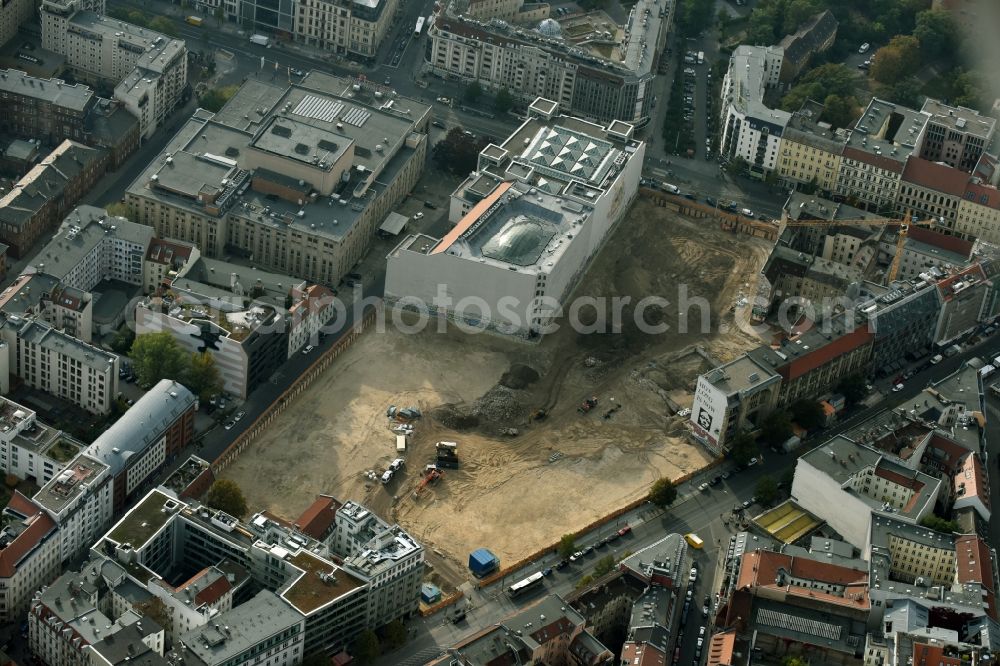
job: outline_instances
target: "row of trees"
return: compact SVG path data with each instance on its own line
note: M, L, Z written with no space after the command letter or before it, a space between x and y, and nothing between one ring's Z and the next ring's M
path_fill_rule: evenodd
M135 9L131 9L121 6L117 6L109 8L107 14L112 17L142 27L148 28L154 31L162 33L170 37L176 37L180 35L176 25L173 20L165 16L159 15L151 16L145 12Z
M142 334L135 338L131 348L130 355L136 375L141 386L151 386L163 379L178 381L184 385L203 401L222 390L222 381L213 356L206 352L190 353L182 349L169 332Z
M470 105L484 105L490 96L476 80L467 85L463 93L463 101ZM502 88L496 94L492 96L491 107L498 113L506 113L512 109L515 101L513 96L507 88Z
M479 152L493 140L489 137L474 138L468 135L459 127L450 129L445 137L432 147L432 159L437 167L443 170L456 175L467 175L477 168Z

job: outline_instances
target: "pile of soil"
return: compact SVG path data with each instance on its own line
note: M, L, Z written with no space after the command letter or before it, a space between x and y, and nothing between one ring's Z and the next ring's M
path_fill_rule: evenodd
M479 417L464 411L454 404L446 404L434 409L431 415L433 419L446 428L458 431L469 431L479 426Z
M513 364L508 371L503 374L500 379L498 384L511 389L524 389L538 381L540 377L539 373L531 367L521 364Z
M483 420L508 425L522 422L527 416L527 410L522 402L521 397L516 391L501 384L497 384L481 397L473 403L471 414Z

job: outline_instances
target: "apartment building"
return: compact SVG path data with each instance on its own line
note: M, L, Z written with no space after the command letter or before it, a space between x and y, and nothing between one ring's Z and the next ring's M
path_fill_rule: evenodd
M975 330L985 318L989 306L992 281L987 279L983 266L977 263L942 279L937 283L938 297L941 304L935 332L935 343L943 346Z
M113 479L108 466L89 456L85 453L81 453L68 463L64 469L47 483L32 498L57 523L60 554L59 561L64 562L77 557L97 539L108 528L113 518Z
M965 190L956 210L954 228L955 233L967 238L976 238L995 245L1000 243L1000 192L994 184L973 181L966 184Z
M424 548L397 525L391 526L364 507L352 501L347 501L336 510L334 530L328 541L334 554L343 559L343 565L353 571L362 573L369 582L367 617L368 626L381 626L396 618L417 613L424 570Z
M498 333L532 338L546 333L567 297L637 195L645 144L635 139L633 126L618 121L605 126L558 114L555 101L538 99L529 108L530 117L501 145L489 144L480 154L479 169L467 178L453 194L449 210L456 227L439 239L423 234L409 234L388 256L385 293L386 301L421 305L428 310L461 322L474 320ZM486 305L474 313L461 310L469 297ZM441 302L440 290L445 288L450 302Z
M93 312L93 299L91 294L71 287L65 287L53 276L46 273L24 273L16 278L13 283L0 294L0 312L25 319L36 317L62 332L89 344L92 340Z
M978 452L970 452L964 459L952 480L952 510L959 511L966 509L973 509L982 520L988 523L991 516L991 500L989 475L982 462Z
M154 236L153 228L132 222L125 218L110 216L105 209L82 205L75 208L64 220L50 241L33 257L31 266L56 278L63 286L90 293L102 280L117 280L128 284L142 285L144 276L143 261Z
M152 226L159 236L197 245L203 257L219 257L236 250L252 254L256 266L328 286L336 285L367 250L381 221L413 188L422 173L426 155L429 106L415 100L384 96L379 87L363 80L340 79L313 70L297 84L284 88L250 79L218 114L198 111L129 187L125 195L134 221Z
M10 254L17 258L23 257L35 243L54 229L84 194L88 192L106 171L109 153L102 149L93 149L69 140L65 140L16 183L0 199L0 241L8 245Z
M770 108L763 102L766 91L779 85L783 59L783 49L773 46L766 47L741 45L732 53L722 87L720 154L727 161L744 160L751 174L761 177L775 170L780 160L780 146L784 132L792 116L784 110Z
M121 417L94 441L86 450L87 455L107 466L113 481L113 512L119 515L131 501L146 489L151 478L165 462L171 460L192 441L194 434L194 415L198 399L186 388L174 380L163 379L152 387Z
M918 278L910 280L898 280L888 287L868 285L869 296L858 303L858 309L867 316L874 335L872 358L872 366L877 372L888 374L902 368L908 357L915 357L931 350L940 306L936 284L932 279Z
M666 0L641 0L633 6L623 27L601 10L547 18L534 30L514 26L500 20L509 16L508 3L475 3L476 17L467 15L468 2L457 0L448 3L435 18L428 32L427 70L435 76L465 83L476 81L488 91L506 90L526 106L537 97L554 100L565 113L602 123L619 120L641 127L650 121L652 96L652 82L672 17L674 3ZM520 16L526 20L530 17L536 21L545 16L528 13Z
M174 282L167 293L147 297L135 306L136 335L163 332L169 332L182 348L193 353L208 353L213 356L221 378L223 391L245 399L254 388L269 379L288 357L288 335L283 314L275 307L259 301L252 301L246 306L242 296L184 278Z
M978 111L964 107L954 107L931 98L926 98L920 112L929 117L919 147L919 157L931 162L938 162L967 173L971 173L995 135L997 120L989 116L983 116Z
M928 115L878 99L873 98L853 128L843 152L837 186L837 191L853 203L869 210L881 211L894 208L899 192L903 171L909 156L915 152L927 122Z
M43 486L64 469L85 446L65 433L38 421L35 412L5 398L0 398L0 422L2 426L0 434L0 471Z
M80 78L115 86L114 96L139 120L140 134L147 139L180 102L187 85L187 49L183 41L81 8L78 0L45 0L41 7L42 47L64 57L67 64Z
M786 83L793 81L807 68L812 61L814 56L821 54L833 46L837 35L839 24L836 18L830 10L824 10L803 23L800 28L793 33L785 36L777 45L783 52L784 56L782 64L781 80Z
M36 140L47 146L55 146L67 139L96 148L106 148L110 153L110 168L118 168L139 146L139 120L117 100L101 98L83 84L70 85L59 79L48 79L30 76L18 70L6 69L0 71L0 131L24 139Z
M183 653L186 662L198 666L249 666L262 663L275 666L294 666L302 661L305 630L305 619L283 600L269 590L263 590L250 600L214 617L211 624L206 624L179 636L180 647L174 647L174 653Z
M50 666L91 666L92 648L111 637L121 640L123 650L128 644L137 643L144 645L162 657L164 650L164 631L152 618L129 611L117 617L108 617L111 611L107 591L121 584L128 576L127 569L115 561L93 558L78 571L70 571L60 576L43 590L35 593L28 614L28 643L30 651ZM133 646L135 654L146 651Z
M839 435L798 458L792 488L792 495L798 505L824 520L848 542L861 549L868 540L872 516L881 513L891 514L898 520L918 524L924 517L933 513L934 505L942 491L942 481L906 467L888 458L881 452Z
M771 367L761 365L747 354L698 377L691 414L691 421L694 433L715 450L722 451L736 434L746 430L753 430L760 426L763 419L776 407L780 390L781 378Z
M788 184L794 186L798 184L814 185L822 191L835 192L841 164L843 150L847 143L848 135L844 129L833 129L830 124L819 120L823 106L810 100L798 111L791 115L781 137L779 149L780 153L776 166L777 174Z
M73 403L92 413L105 414L109 412L118 392L118 356L92 346L56 329L39 319L7 315L0 318L0 337L4 344L0 346L0 357L11 375L15 375L26 384ZM9 391L9 379L3 380L4 392Z
M289 331L287 352L289 359L301 349L308 344L314 345L318 343L320 333L325 331L325 327L333 320L337 313L335 297L332 291L326 287L319 285L311 285L300 292L288 310L289 317L288 326Z
M308 45L350 57L370 61L374 59L381 44L389 30L398 9L398 0L301 0L294 4L293 38Z
M16 36L22 24L28 23L33 16L35 7L34 2L23 0L13 0L0 6L0 45L5 44Z
M166 239L152 238L149 244L143 265L143 293L152 294L160 287L170 283L177 277L187 272L190 267L200 259L200 252L194 244Z
M931 162L912 155L907 160L903 171L896 206L897 213L901 218L909 212L921 219L931 218L937 220L940 227L950 230L955 228L959 205L966 191L970 178L967 173L939 162Z
M0 621L12 624L21 622L28 607L32 593L42 585L46 584L58 575L61 561L55 523L41 508L18 491L14 493L0 516L3 526L0 530Z
M158 599L167 610L169 620L164 627L167 638L172 643L201 629L211 632L214 628L210 625L222 624L219 616L233 610L235 595L244 593L249 585L249 573L239 565L229 560L223 560L219 564L206 567L175 586L160 578L154 578L146 584L147 595L140 590L130 587L116 592L123 605L137 612L154 599ZM224 623L232 626L231 620Z

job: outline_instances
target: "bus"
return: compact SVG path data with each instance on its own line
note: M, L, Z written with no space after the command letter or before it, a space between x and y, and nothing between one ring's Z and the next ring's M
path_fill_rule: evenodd
M541 586L544 578L542 572L537 572L510 586L507 591L509 597L514 598Z
M687 533L684 537L688 544L693 548L698 549L702 549L704 544L703 540L694 533Z
M185 18L185 22L193 26L199 27L203 25L203 20L201 17L193 16L188 16Z
M419 36L422 32L426 19L422 16L417 18L415 29L414 32L414 36Z

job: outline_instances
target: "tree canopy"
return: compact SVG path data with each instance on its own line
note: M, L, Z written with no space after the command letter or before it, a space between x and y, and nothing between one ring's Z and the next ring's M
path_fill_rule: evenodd
M815 400L809 399L800 399L793 403L790 407L792 418L803 428L807 430L815 430L821 427L824 423L824 413L821 404Z
M918 40L921 53L925 60L941 58L948 59L953 59L959 44L959 33L956 25L949 12L944 10L927 10L919 12L916 16L916 25L913 31L913 36Z
M401 620L397 619L388 623L383 629L383 636L390 649L397 649L406 643L408 636L407 629Z
M164 331L155 333L149 333L137 336L132 346L130 353L140 384L144 386L153 386L162 379L169 379L182 382L187 369L188 355L178 344L170 332Z
M464 176L475 170L477 165L479 152L491 141L487 138L476 139L465 134L459 126L449 130L448 134L435 145L432 150L432 158L438 167L453 174Z
M514 99L513 97L507 88L502 88L496 95L494 101L494 107L497 112L505 113L513 107L514 103Z
M369 664L376 660L381 654L381 646L377 635L370 629L366 628L356 637L352 654L361 664Z
M615 559L614 555L607 555L600 559L595 565L594 572L594 576L598 578L610 572L614 567L615 563Z
M564 560L574 553L576 549L575 540L575 536L572 534L564 534L561 538L558 547L558 553Z
M764 505L771 505L778 497L779 490L776 482L771 476L765 475L758 479L755 489L755 497L757 501Z
M859 374L853 374L842 378L836 387L836 391L844 396L848 404L855 404L861 401L867 394L866 380Z
M960 528L957 523L940 517L934 514L930 514L921 520L921 525L940 532L951 533L958 532Z
M827 63L811 69L801 76L799 80L784 97L781 102L781 107L788 111L798 111L806 101L811 99L822 103L831 95L839 97L845 100L853 99L854 90L857 83L857 76L848 66L838 63Z
M916 37L909 35L897 35L885 46L879 49L873 57L870 72L871 78L880 83L889 85L897 83L916 72L920 67L920 44Z
M239 87L234 85L233 86L217 87L209 88L199 95L198 101L200 106L205 109L214 113L219 111L235 94Z
M184 384L201 400L207 400L222 390L223 384L214 356L208 352L194 353L190 357L185 375Z
M652 503L660 508L666 508L672 504L677 498L677 490L671 480L665 477L661 477L654 482L651 488L648 498Z
M731 444L729 454L731 459L738 465L746 465L754 457L759 453L758 447L753 437L749 433L743 432L737 435Z
M226 479L217 479L211 486L203 498L203 503L209 506L223 511L235 517L242 519L248 513L248 507L241 488L233 481Z
M773 444L778 444L782 443L792 435L791 420L789 413L782 410L777 410L766 416L761 425L761 438L766 442Z

